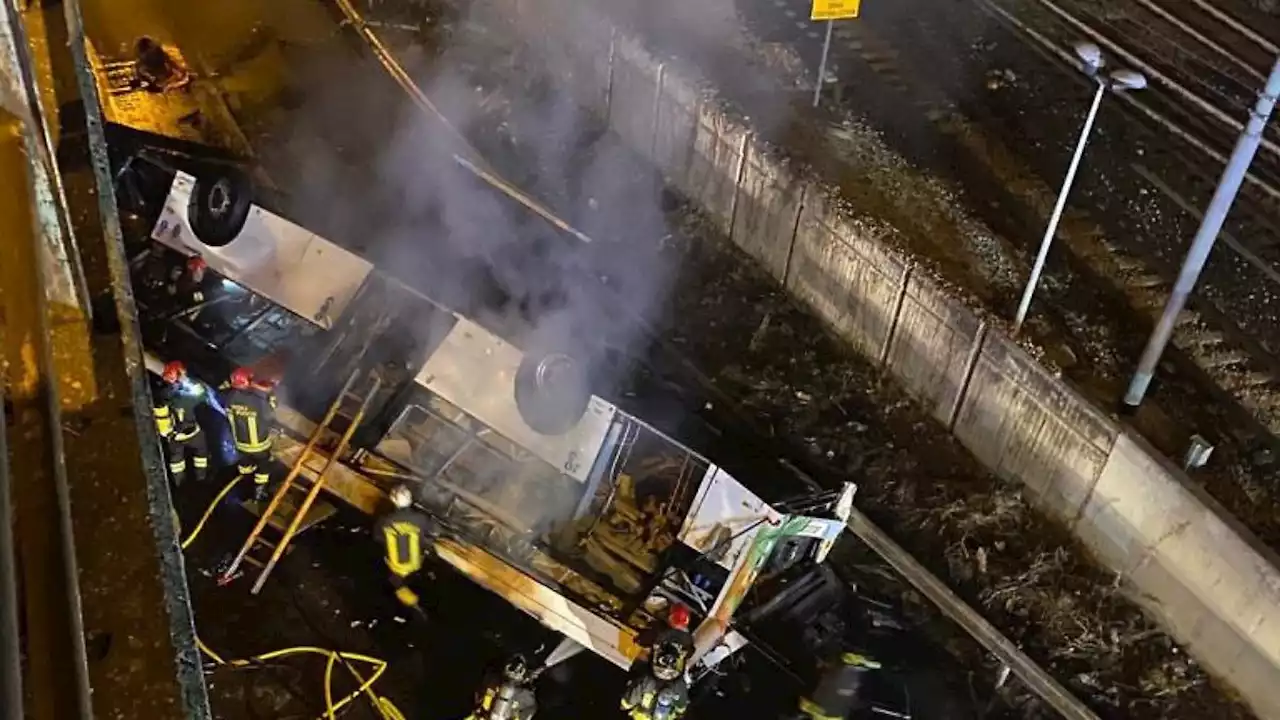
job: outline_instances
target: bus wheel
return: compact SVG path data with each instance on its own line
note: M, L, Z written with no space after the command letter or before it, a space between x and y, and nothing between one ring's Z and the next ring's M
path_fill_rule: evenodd
M580 363L569 354L561 352L527 354L519 367L515 380L515 399L523 419L532 429L541 434L551 436L563 434L577 425L587 409L591 396L588 378Z
M252 205L252 185L248 177L238 170L220 170L203 174L195 180L188 207L189 224L200 242L212 247L222 247L232 242L243 229Z

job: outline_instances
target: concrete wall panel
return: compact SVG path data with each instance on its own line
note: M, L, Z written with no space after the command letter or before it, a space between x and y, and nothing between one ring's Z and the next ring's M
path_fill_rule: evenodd
M874 243L863 238L838 218L828 215L820 191L807 192L801 215L785 285L796 298L809 305L845 339L865 355L878 359L892 331L906 264Z
M1280 685L1280 576L1273 559L1249 534L1240 532L1203 493L1141 440L1126 432L1120 435L1076 526L1077 535L1130 584L1145 606L1191 648L1200 661L1238 688L1261 717L1280 718L1280 694L1271 691Z
M955 423L954 435L985 464L1004 478L1025 482L1032 498L1047 511L1068 522L1074 522L1101 471L1118 431L1111 421L1049 373L1012 342L995 332L986 335Z
M736 199L737 181L748 133L745 128L729 120L710 103L703 102L694 134L693 149L684 186L678 186L688 197L700 205L721 232L729 233Z
M668 68L664 73L661 93L659 97L656 122L657 128L652 159L669 183L682 188L687 185L694 151L694 139L699 120L701 98L699 90L677 73Z
M784 282L788 263L805 192L806 185L798 176L772 156L761 151L757 143L749 147L743 166L731 232L731 239L740 247L759 261L780 282Z
M977 356L985 326L975 314L948 296L924 275L917 273L908 279L887 356L887 365L909 391L923 401L935 419L949 426L955 416L964 387Z
M613 58L613 77L610 93L609 126L632 148L648 157L651 153L655 135L655 111L662 65L638 44L628 38L615 42Z

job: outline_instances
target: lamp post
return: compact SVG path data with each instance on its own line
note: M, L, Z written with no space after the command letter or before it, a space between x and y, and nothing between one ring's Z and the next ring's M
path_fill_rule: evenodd
M1277 57L1263 90L1258 96L1255 105L1239 138L1186 256L1177 279L1160 317L1148 340L1124 398L1122 409L1134 413L1143 401L1165 348L1172 336L1177 318L1184 307L1207 261L1232 205L1263 138L1265 128L1280 97L1280 57Z
M1025 320L1068 196L1090 137L1103 97L1108 90L1116 92L1140 90L1146 87L1147 82L1145 76L1136 71L1128 69L1118 69L1104 75L1102 71L1105 61L1100 48L1092 43L1076 43L1074 49L1081 62L1082 70L1096 83L1096 90L1072 158L1040 245L1039 250L1019 304L1014 323L1014 333L1018 332Z

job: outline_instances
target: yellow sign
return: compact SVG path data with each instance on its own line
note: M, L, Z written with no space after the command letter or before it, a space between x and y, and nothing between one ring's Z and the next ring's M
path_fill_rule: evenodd
M812 0L811 21L826 21L856 18L859 13L861 0Z

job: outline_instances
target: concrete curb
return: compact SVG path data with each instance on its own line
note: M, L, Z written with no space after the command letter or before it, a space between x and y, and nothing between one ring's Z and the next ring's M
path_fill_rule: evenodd
M892 230L841 206L815 177L790 167L703 89L706 85L675 62L656 59L633 37L612 25L560 7L564 0L483 0L476 12L519 27L522 40L537 38L536 54L551 75L567 80L578 102L602 119L634 150L654 162L670 184L700 205L714 223L848 343L892 373L986 466L1004 478L1022 482L1041 509L1067 526L1146 610L1215 675L1234 687L1261 718L1280 718L1280 573L1271 553L1182 473L1142 440L1050 373L1021 348L924 273L912 274L912 262L881 240Z

